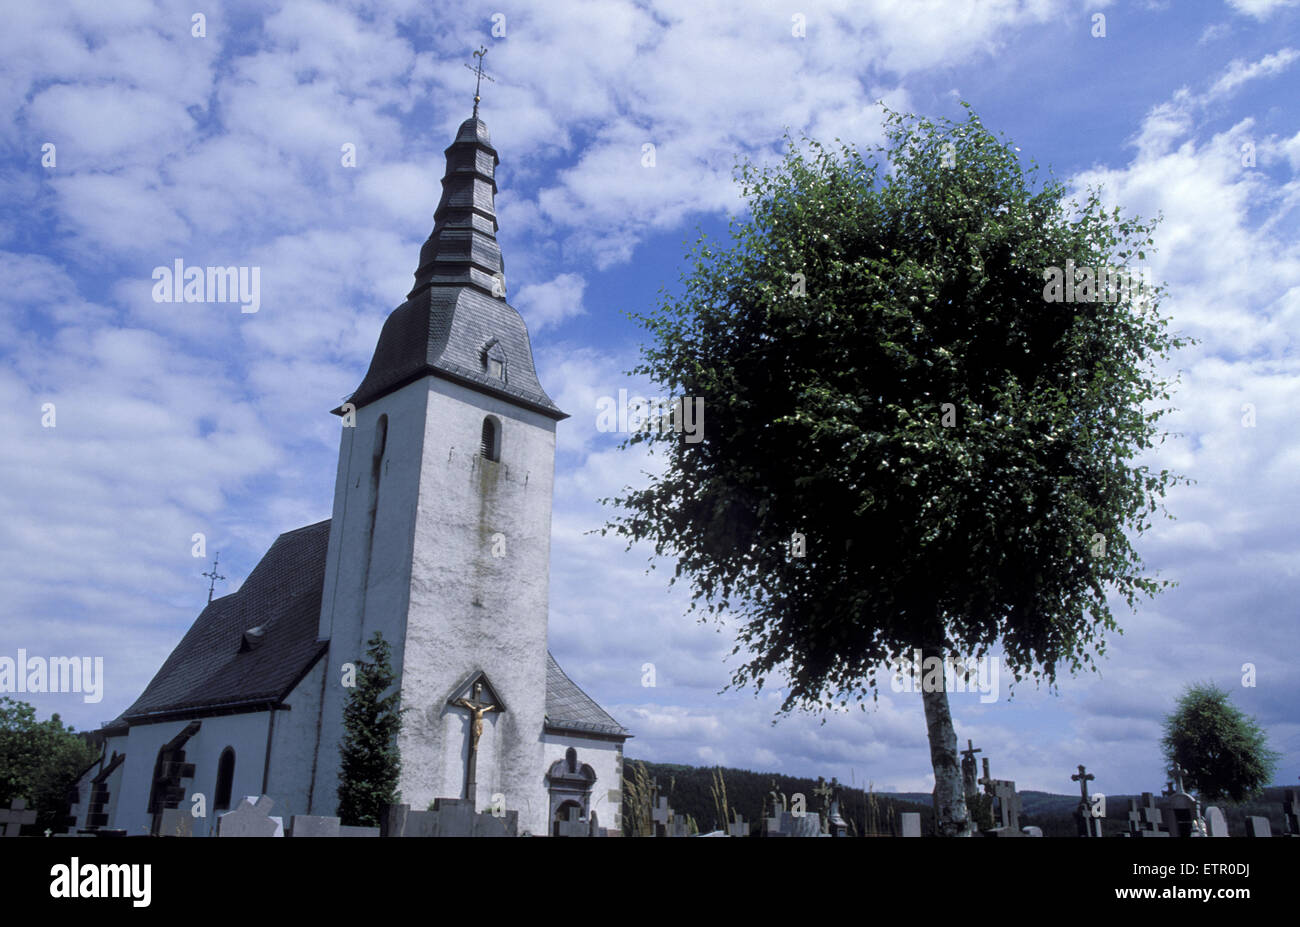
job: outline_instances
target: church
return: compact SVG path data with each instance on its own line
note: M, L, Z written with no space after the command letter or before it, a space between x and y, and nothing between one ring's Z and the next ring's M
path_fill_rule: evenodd
M621 831L623 743L631 735L567 676L548 651L549 558L556 427L565 418L538 381L526 324L507 300L495 209L497 155L476 107L447 150L442 195L407 298L385 321L367 373L348 401L333 411L342 427L331 519L280 534L237 592L211 600L137 700L103 729L104 756L81 777L75 813L77 829L111 829L131 835L158 833L164 808L192 809L201 794L207 815L195 821L194 833L214 834L218 817L246 796L269 795L276 815L336 815L347 679L377 631L390 644L403 715L398 744L401 757L400 802L422 811L436 798L469 798L480 812L496 806L518 812L519 833L554 834L559 821L584 821L594 835Z

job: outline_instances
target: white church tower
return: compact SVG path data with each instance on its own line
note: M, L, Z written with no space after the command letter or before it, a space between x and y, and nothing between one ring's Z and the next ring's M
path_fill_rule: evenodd
M319 639L329 643L310 805L332 814L337 788L343 707L349 690L342 685L343 665L364 659L368 642L377 631L389 642L405 711L400 737L402 801L421 811L436 797L473 799L481 812L497 801L518 812L520 828L546 834L553 812L546 784L546 749L548 584L556 422L566 417L547 396L536 377L527 329L519 313L507 303L494 204L497 155L476 109L446 152L447 167L433 231L422 249L413 289L384 324L369 370L355 393L337 410L343 425L320 614ZM476 732L475 713L457 701L481 707L481 733Z
M556 424L565 417L538 383L525 322L506 301L494 206L496 153L476 109L448 149L442 196L407 299L387 318L366 376L344 406L332 519L284 532L234 593L211 600L136 701L102 729L103 754L78 780L73 816L78 830L132 835L169 833L179 819L197 834L213 835L244 796L265 797L288 825L296 814L333 816L337 809L347 665L361 663L376 632L389 644L402 707L400 802L422 812L435 799L470 799L478 811L515 810L520 834L611 835L621 831L623 746L631 734L568 677L547 650L550 534ZM213 813L198 821L186 809L201 794Z

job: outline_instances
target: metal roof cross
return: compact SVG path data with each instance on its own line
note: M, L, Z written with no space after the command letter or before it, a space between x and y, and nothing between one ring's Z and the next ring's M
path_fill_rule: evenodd
M474 52L473 56L478 59L477 66L474 66L467 63L463 65L476 73L476 86L474 100L473 116L477 119L478 113L478 106L481 99L480 94L481 81L484 77L491 82L495 82L493 77L484 73L482 68L483 58L486 54L488 50L484 45L479 50Z

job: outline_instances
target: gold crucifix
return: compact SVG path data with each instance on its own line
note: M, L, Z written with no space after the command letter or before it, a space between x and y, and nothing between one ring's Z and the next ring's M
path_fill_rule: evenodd
M483 686L482 682L477 682L473 685L473 699L460 698L453 700L451 704L468 710L471 714L470 741L465 780L464 798L472 802L476 801L476 769L477 749L483 730L483 716L488 713L501 710L497 704L485 704L481 697Z
M473 117L477 118L478 114L478 106L481 98L480 95L481 79L486 78L491 82L495 82L493 78L489 75L484 73L482 68L483 58L486 54L488 50L484 45L479 50L474 52L473 56L478 59L476 67L468 64L463 65L476 73L476 87L474 101Z

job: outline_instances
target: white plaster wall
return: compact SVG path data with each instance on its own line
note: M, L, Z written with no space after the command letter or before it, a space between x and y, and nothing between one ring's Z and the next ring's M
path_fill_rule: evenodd
M438 378L430 378L419 496L402 675L403 706L408 708L400 740L403 759L402 796L415 807L425 807L433 798L461 796L470 725L468 712L446 705L453 688L474 671L484 670L507 711L487 716L477 764L477 807L486 809L494 793L504 795L505 808L520 811L520 829L545 830L547 808L540 788L544 771L541 744L545 705L550 534L556 422L539 414ZM488 413L501 420L501 460L489 462L480 455L481 422ZM493 546L504 543L504 556L494 556Z
M580 735L548 732L543 735L544 774L556 761L562 761L569 747L575 748L579 767L584 763L591 766L597 777L591 796L591 809L597 813L600 828L621 830L622 778L623 751L621 742L584 737ZM549 795L543 787L543 795L547 798L549 812ZM550 833L548 828L533 833Z
M478 757L477 802L485 809L496 792L504 795L506 807L521 812L521 828L545 831L546 811L541 742L545 695L551 501L554 471L555 422L547 417L437 377L425 377L356 411L356 427L342 437L320 628L332 634L324 688L324 708L312 812L332 813L338 780L344 689L339 683L342 663L356 661L376 629L390 642L406 709L399 744L403 759L401 800L423 810L436 797L461 797L468 746L468 713L445 705L453 687L475 670L485 671L508 711L487 715ZM365 568L370 472L378 416L387 414L388 426L369 571ZM478 453L483 417L497 415L502 425L500 462L486 461ZM505 541L505 557L492 556L497 534Z
M185 743L185 762L195 764L195 778L181 781L187 791L186 800L178 807L190 809L190 798L199 791L206 797L207 817L195 825L195 834L214 832L216 819L214 805L218 758L226 746L234 747L236 757L232 793L232 808L241 796L261 793L267 737L268 711L203 718L201 729ZM148 834L151 823L148 802L158 750L189 724L186 720L132 726L125 744L126 759L119 771L122 775L119 783L111 786L114 807L110 821L110 827L125 829L129 835Z
M326 661L323 657L309 671L284 701L287 710L276 711L267 793L276 802L271 814L283 817L287 826L292 814L315 814L334 815L338 801L323 801L318 809L312 804L310 794L316 756L316 748Z
M416 515L424 432L427 389L419 381L356 410L356 427L343 429L322 601L321 634L329 636L330 644L324 671L323 707L314 782L309 799L313 814L333 814L337 808L343 709L349 690L342 685L342 665L360 661L373 630L381 630L392 648L393 668L400 670L411 561L411 543ZM363 590L370 498L370 476L379 416L389 416L367 586Z

